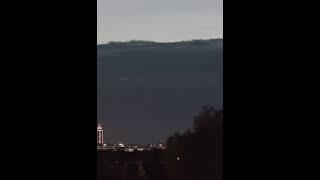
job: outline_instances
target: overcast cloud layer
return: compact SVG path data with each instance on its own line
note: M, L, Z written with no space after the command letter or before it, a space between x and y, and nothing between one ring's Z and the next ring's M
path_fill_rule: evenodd
M97 44L106 43L110 41L124 41L136 39L143 40L149 40L163 42L168 42L195 39L221 38L223 35L223 0L97 0L97 20Z

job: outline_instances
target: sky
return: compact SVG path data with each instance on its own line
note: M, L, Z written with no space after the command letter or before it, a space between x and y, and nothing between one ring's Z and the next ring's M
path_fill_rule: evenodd
M223 0L97 0L97 44L107 43L111 41L147 40L162 42L167 42L197 39L204 39L223 38Z
M222 105L222 58L212 62L211 56L220 55L223 51L216 52L212 50L203 53L171 55L152 54L137 52L107 52L108 55L98 56L98 117L97 121L102 123L105 130L105 140L110 143L120 142L127 143L153 143L159 139L163 140L176 131L182 131L192 127L193 116L200 111L201 106L207 104ZM115 41L144 40L162 42L171 42L198 39L211 39L223 37L223 0L97 0L97 45ZM184 59L184 63L180 65L180 58Z

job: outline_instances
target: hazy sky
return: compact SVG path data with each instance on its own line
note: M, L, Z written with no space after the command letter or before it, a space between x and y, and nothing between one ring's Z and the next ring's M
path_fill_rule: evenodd
M197 39L220 38L223 36L223 0L97 0L97 44L106 43L110 41L124 41L136 39L139 40L148 40L164 42Z

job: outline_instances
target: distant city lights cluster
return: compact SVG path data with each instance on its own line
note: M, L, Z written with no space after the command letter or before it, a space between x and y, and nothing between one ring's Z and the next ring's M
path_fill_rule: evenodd
M113 144L105 144L103 139L104 133L103 129L100 123L97 126L97 150L101 150L118 151L132 152L137 151L148 151L156 149L160 149L161 150L166 149L166 147L165 143L161 142L161 141L157 144L142 145L132 144L125 144L121 143Z

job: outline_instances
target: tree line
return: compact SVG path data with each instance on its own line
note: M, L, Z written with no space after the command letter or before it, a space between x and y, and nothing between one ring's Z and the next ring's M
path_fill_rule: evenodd
M216 109L211 106L204 106L199 114L194 119L192 131L189 129L182 133L177 132L172 136L167 139L167 150L166 154L168 165L168 170L169 178L173 180L193 180L197 179L206 180L222 180L223 152L223 110Z

